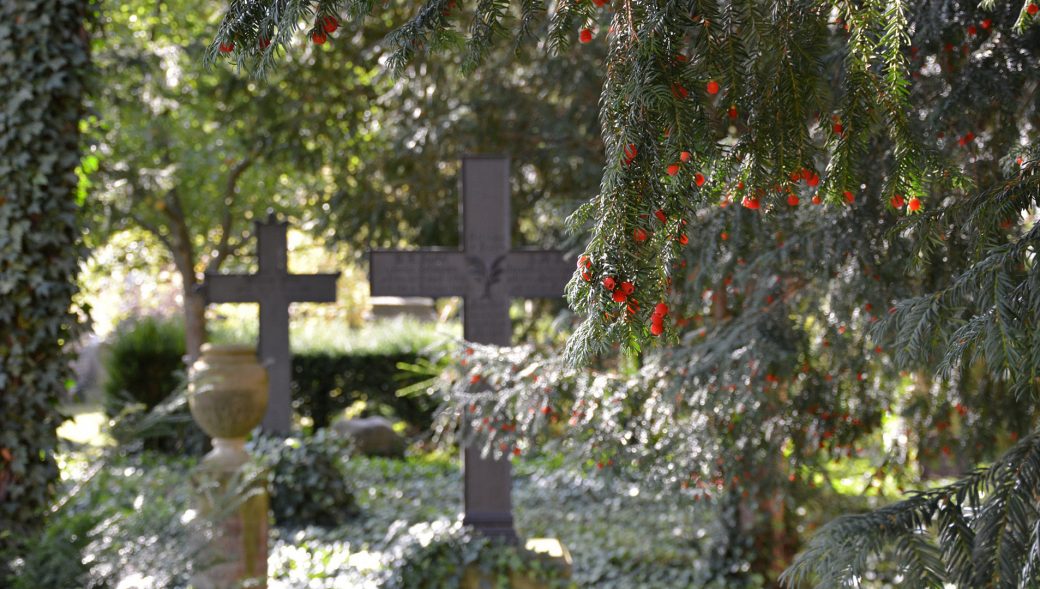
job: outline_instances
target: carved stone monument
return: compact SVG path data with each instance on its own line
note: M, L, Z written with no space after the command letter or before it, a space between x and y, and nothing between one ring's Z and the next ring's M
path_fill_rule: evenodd
M188 398L192 416L202 429L212 437L213 450L204 457L192 475L199 498L199 513L215 524L213 536L197 558L192 584L199 589L266 588L267 565L268 495L261 476L251 480L245 467L250 458L244 447L246 437L261 422L268 402L267 374L256 358L255 349L249 346L215 346L203 345L201 357L191 366Z
M258 269L257 274L206 274L204 283L200 288L208 303L259 303L259 356L265 363L269 376L269 404L261 426L266 432L281 435L288 435L292 424L291 392L291 361L289 339L289 305L294 302L335 302L338 273L305 275L289 274L287 266L287 222L279 222L271 212L267 222L256 222Z
M509 311L511 298L538 298L561 297L575 265L566 261L561 251L512 250L511 245L511 221L509 201L509 159L501 156L480 157L468 156L463 159L461 176L463 249L426 249L415 251L371 251L370 278L372 295L447 297L463 296L464 338L474 342L509 346L513 337ZM479 448L465 448L464 453L464 483L465 523L484 535L516 540L511 504L511 471L509 460L482 457Z

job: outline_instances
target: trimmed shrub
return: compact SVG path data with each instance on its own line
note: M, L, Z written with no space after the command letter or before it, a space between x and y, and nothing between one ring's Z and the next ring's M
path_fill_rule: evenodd
M415 364L419 359L419 354L412 352L366 352L349 353L306 353L294 355L292 364L294 408L297 413L312 418L316 429L328 426L333 416L358 401L365 401L370 413L395 416L420 429L429 429L436 404L434 398L424 395L397 396L397 390L423 377L403 372L398 367L398 363Z
M320 431L313 436L301 438L257 438L252 443L253 450L263 466L268 470L270 502L275 520L279 526L302 527L311 525L334 527L357 515L359 511L353 489L346 477L343 461L349 454L349 443Z
M172 453L202 454L210 448L208 438L192 420L186 403L177 397L183 395L186 368L184 364L185 342L183 325L177 320L152 317L142 317L123 322L112 340L105 361L108 377L105 383L105 407L110 416L122 415L134 404L140 404L144 410L133 416L127 415L113 431L113 435L123 444L140 441L146 449ZM153 408L166 404L161 412L163 419L152 419Z
M104 387L106 411L111 415L117 415L129 401L140 403L150 410L159 404L179 387L184 369L185 341L183 324L179 321L154 317L142 317L125 321L120 325L111 341L105 363L108 376Z
M514 586L512 580L515 575L535 582L530 585L562 589L576 589L577 585L567 577L562 569L547 563L534 553L528 551L521 546L496 541L475 535L457 522L449 527L423 524L416 526L418 533L405 538L404 546L396 547L393 561L388 565L393 574L381 584L382 589L438 589L446 587L475 586L504 589ZM464 582L469 575L475 577Z

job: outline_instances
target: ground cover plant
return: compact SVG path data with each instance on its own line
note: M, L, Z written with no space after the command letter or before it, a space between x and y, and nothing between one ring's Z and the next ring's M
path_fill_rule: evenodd
M109 587L168 588L187 587L192 557L190 537L204 529L192 517L192 496L188 479L195 460L151 452L112 455L100 471L97 450L81 448L61 454L62 505L48 521L47 532L34 547L35 556L18 566L19 587ZM348 586L362 588L392 587L404 564L425 546L459 537L461 477L456 459L437 453L397 460L355 457L341 463L337 472L284 471L286 488L320 489L348 485L356 492L358 512L340 520L328 519L320 526L297 519L280 520L272 530L270 553L271 588L304 589ZM670 496L644 491L636 481L608 480L563 467L558 458L546 457L518 466L516 502L518 522L524 535L560 537L576 559L573 581L580 587L669 588L706 585L705 541L718 531L711 514L678 506ZM297 440L293 445L317 443Z

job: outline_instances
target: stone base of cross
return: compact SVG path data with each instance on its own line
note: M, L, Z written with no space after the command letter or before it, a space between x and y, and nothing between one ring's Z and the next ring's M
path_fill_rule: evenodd
M463 158L461 178L463 249L426 249L414 251L373 250L370 255L371 295L446 297L459 296L464 298L463 318L465 339L478 343L509 346L512 342L512 328L509 313L511 298L549 298L562 296L575 265L566 261L562 251L512 250L511 245L511 221L509 201L509 159L499 156ZM464 448L464 522L484 535L516 540L511 502L511 468L508 459L483 458L478 448Z

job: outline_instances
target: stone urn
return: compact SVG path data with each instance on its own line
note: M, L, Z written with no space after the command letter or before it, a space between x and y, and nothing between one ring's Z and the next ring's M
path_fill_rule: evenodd
M267 563L268 497L263 476L250 477L249 469L245 468L250 458L245 449L246 438L264 417L268 401L268 383L266 370L257 360L255 348L251 346L205 344L201 356L190 368L188 397L191 414L202 430L212 437L213 450L203 458L193 475L200 514L212 519L215 529L207 549L199 551L192 582L199 589L261 588L266 586ZM235 506L229 514L227 506Z
M190 408L193 416L205 432L215 438L245 438L263 418L268 402L268 383L266 369L258 362L255 347L243 345L222 345L204 344L201 349L201 357L191 366L189 390Z

